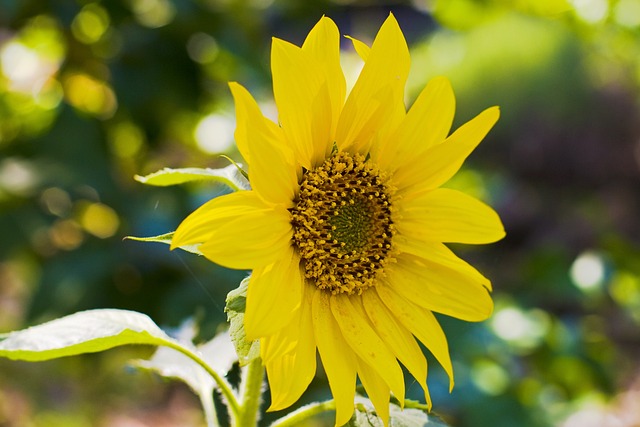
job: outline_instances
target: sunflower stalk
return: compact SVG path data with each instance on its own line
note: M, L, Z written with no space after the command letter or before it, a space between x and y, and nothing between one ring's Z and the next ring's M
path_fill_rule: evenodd
M244 370L240 393L242 400L236 420L236 426L243 427L256 426L259 419L259 408L261 403L262 387L264 376L264 368L262 365L262 359L258 357L254 359L248 364Z

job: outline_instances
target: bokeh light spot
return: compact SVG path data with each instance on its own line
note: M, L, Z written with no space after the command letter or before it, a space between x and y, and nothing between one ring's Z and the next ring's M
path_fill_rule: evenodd
M124 158L132 157L139 153L145 142L145 136L143 131L133 123L128 121L123 121L113 126L109 131L109 141L111 144L112 151L119 157Z
M640 26L640 0L621 0L615 5L614 14L614 19L619 25L630 28L635 28Z
M609 10L609 5L607 0L569 0L573 6L577 16L584 21L588 23L593 24L603 21L607 17Z
M540 345L542 341L549 331L551 323L548 314L541 310L537 309L533 309L525 311L515 307L510 306L497 310L491 321L491 328L498 337L512 344L516 350L529 350L535 348Z
M58 107L63 98L64 93L61 84L57 80L53 79L49 79L43 86L41 91L34 96L34 100L36 105L43 109L48 110L52 110Z
M232 117L228 117L218 114L211 114L203 118L196 127L194 133L194 137L199 148L206 153L212 154L225 152L233 145L233 133L235 126L235 121Z
M108 206L101 203L92 203L82 207L81 212L80 211L79 221L82 227L89 233L99 238L107 238L113 236L116 232L120 224L120 221L116 212Z
M65 191L56 187L51 187L43 191L40 197L40 201L48 212L59 217L63 217L69 214L72 207L72 203L69 194Z
M619 271L613 278L609 287L609 293L616 303L627 309L636 321L640 321L640 276L624 271Z
M616 415L607 412L606 408L602 407L594 407L592 403L587 407L582 409L568 417L560 427L625 427L630 425L624 422Z
M117 107L117 101L114 93L107 84L85 74L72 74L64 80L65 93L70 104L80 110L104 119L109 118L113 115Z
M71 24L72 33L76 39L85 44L91 44L99 41L108 29L110 22L109 16L106 10L100 6L94 3L84 6L82 9L74 19Z
M573 282L578 288L586 292L592 291L601 287L605 279L605 264L602 256L594 252L588 251L578 256L572 265L570 271L570 275Z
M13 82L18 85L23 82L32 80L37 77L41 64L37 53L16 41L5 44L0 55L0 60L2 63L2 71L5 76Z
M35 169L29 162L15 158L7 158L0 162L0 189L12 194L26 196L30 194L39 181L38 175Z
M49 230L49 237L52 244L56 247L60 249L69 251L77 248L82 244L84 237L81 229L75 221L70 219L57 220Z
M211 35L200 32L191 36L187 43L187 51L191 59L202 64L214 62L220 50L216 41Z
M478 388L487 394L492 395L498 395L504 392L508 387L510 382L509 375L504 368L493 361L487 360L481 360L476 362L475 362L471 370L471 380Z
M442 32L437 32L431 39L429 46L429 58L437 66L443 68L451 68L461 63L465 57L466 51L464 40L460 35Z
M506 340L513 340L518 338L525 334L528 328L529 324L528 320L522 311L511 307L499 311L492 319L492 325L494 330L498 336Z
M135 15L139 23L147 27L156 28L164 26L170 23L175 16L176 12L174 5L168 0L132 0L131 4Z

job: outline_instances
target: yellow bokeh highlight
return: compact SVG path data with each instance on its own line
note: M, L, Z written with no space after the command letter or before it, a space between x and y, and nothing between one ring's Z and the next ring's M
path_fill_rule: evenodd
M136 18L141 25L152 28L156 28L164 26L170 23L176 15L176 10L173 4L168 0L131 0L131 5Z
M137 155L144 145L146 138L143 131L133 123L129 121L122 121L110 128L108 134L108 138L112 152L117 156L123 158L128 158Z
M50 16L44 15L38 15L29 21L25 27L20 31L19 40L28 47L37 51L43 56L52 60L59 62L64 59L67 50L64 32L58 21Z
M110 237L114 235L120 226L120 221L116 212L110 207L101 203L87 203L81 205L79 216L79 222L83 229L89 233L97 237L102 239Z
M609 287L609 293L616 303L625 308L636 322L640 322L640 276L631 273L626 271L621 271L616 274L612 280Z
M117 109L117 101L114 92L106 83L85 74L78 73L67 76L64 81L64 86L66 98L71 105L80 110L103 119L111 118Z
M106 10L93 2L83 7L82 9L74 19L71 24L71 31L75 38L81 42L87 44L92 44L100 40L109 28L110 20L109 16Z

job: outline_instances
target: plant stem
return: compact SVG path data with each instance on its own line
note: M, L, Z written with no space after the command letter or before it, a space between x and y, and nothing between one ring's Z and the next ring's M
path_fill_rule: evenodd
M271 427L286 427L295 426L302 421L313 416L326 411L335 410L335 403L334 399L329 401L312 403L308 405L304 406L280 419L271 424Z
M237 427L249 427L257 425L262 392L262 385L264 377L264 369L262 365L262 359L258 357L250 361L243 376L241 389L242 403L240 409L240 413L237 419Z

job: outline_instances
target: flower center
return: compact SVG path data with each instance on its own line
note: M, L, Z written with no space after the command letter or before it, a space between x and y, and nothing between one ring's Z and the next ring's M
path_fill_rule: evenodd
M291 210L294 233L292 241L302 258L305 277L310 280L320 289L325 289L333 293L361 294L363 290L375 285L375 278L389 259L394 231L389 198L390 191L384 184L385 179L362 155L340 152L331 156L319 167L304 172L295 205Z

